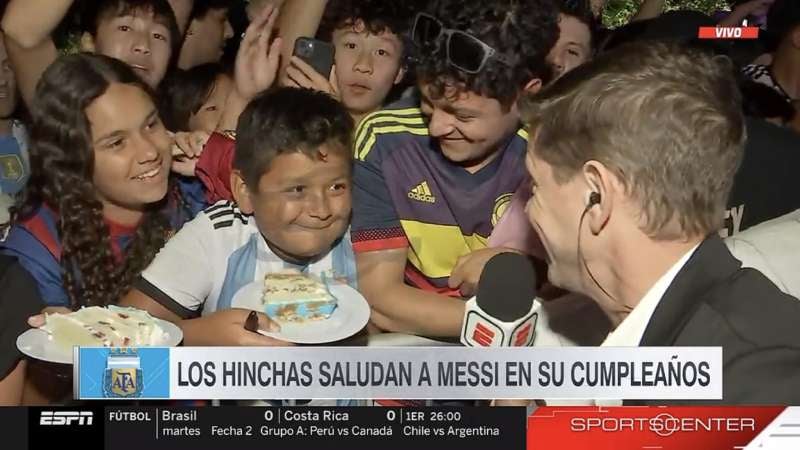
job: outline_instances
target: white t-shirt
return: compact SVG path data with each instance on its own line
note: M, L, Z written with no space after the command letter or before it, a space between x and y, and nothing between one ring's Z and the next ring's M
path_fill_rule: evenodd
M640 343L656 309L667 290L698 247L699 243L686 253L666 272L660 277L628 315L607 337L601 346L618 347L638 347ZM601 406L622 406L622 400L612 399L597 399L594 404Z
M355 262L348 231L324 257L306 266L299 266L286 262L272 252L257 227L254 218L243 213L233 202L221 201L208 208L182 227L179 232L168 241L136 282L135 287L145 293L182 318L187 318L210 314L218 310L230 308L234 294L242 287L254 281L263 279L266 274L290 268L322 277L345 279L354 288L356 279Z
M283 260L272 252L258 229L252 216L245 215L233 202L221 201L203 211L194 219L183 226L158 253L149 267L144 270L134 286L182 318L189 318L209 314L221 309L229 308L234 294L242 287L256 280L260 280L268 273L294 268L303 272L331 278L346 279L349 285L356 287L355 260L348 231L324 257L304 267L294 265ZM312 406L353 406L361 403L350 400L312 400L305 404ZM239 403L250 405L294 405L293 401L267 400Z

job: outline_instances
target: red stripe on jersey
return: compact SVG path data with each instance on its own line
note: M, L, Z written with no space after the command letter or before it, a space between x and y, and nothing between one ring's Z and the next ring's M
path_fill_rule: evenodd
M380 240L353 242L353 249L355 253L360 253L374 251L404 248L408 247L408 240L404 237L393 238Z
M402 228L392 228L372 230L354 231L351 232L351 240L353 244L353 249L355 253L404 248L409 246L408 240Z
M57 261L60 261L62 248L56 236L51 231L40 214L38 214L20 223L21 226L29 231L51 254Z

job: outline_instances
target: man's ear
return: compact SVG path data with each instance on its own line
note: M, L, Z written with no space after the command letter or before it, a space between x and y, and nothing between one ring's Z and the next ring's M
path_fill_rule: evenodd
M585 162L582 171L582 177L587 186L586 195L584 199L584 204L587 209L586 220L590 229L593 234L597 235L603 230L613 211L614 207L615 195L618 189L616 176L605 165L595 160ZM594 193L598 194L593 196Z
M91 34L87 32L83 32L80 39L80 48L82 52L95 53L96 47L94 38Z
M239 208L244 214L250 214L254 213L252 194L245 183L244 179L238 170L234 170L231 174L230 186L233 197Z
M536 94L542 87L542 80L538 78L534 78L529 81L524 87L524 91L529 94Z

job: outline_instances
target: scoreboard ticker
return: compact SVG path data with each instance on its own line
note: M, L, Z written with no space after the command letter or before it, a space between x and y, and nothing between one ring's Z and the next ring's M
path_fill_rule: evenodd
M402 408L386 407L261 407L235 406L206 407L94 406L77 408L17 408L3 410L2 422L12 430L28 430L27 441L14 445L14 449L37 449L55 443L81 443L84 449L141 450L195 450L207 448L254 449L263 450L268 443L280 442L280 449L307 449L320 445L346 446L350 449L391 449L439 450L443 448L484 449L491 445L509 449L525 449L526 408L452 407Z

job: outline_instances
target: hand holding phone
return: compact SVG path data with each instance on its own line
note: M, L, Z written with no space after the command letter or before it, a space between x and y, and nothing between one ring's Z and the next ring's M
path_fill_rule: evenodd
M286 70L286 84L291 86L308 88L328 93L338 100L339 95L334 63L334 50L332 44L313 39L300 37L295 43L294 53Z
M295 42L293 54L308 64L318 73L326 78L330 75L332 67L334 63L334 48L332 44L320 40L304 37L300 37Z

